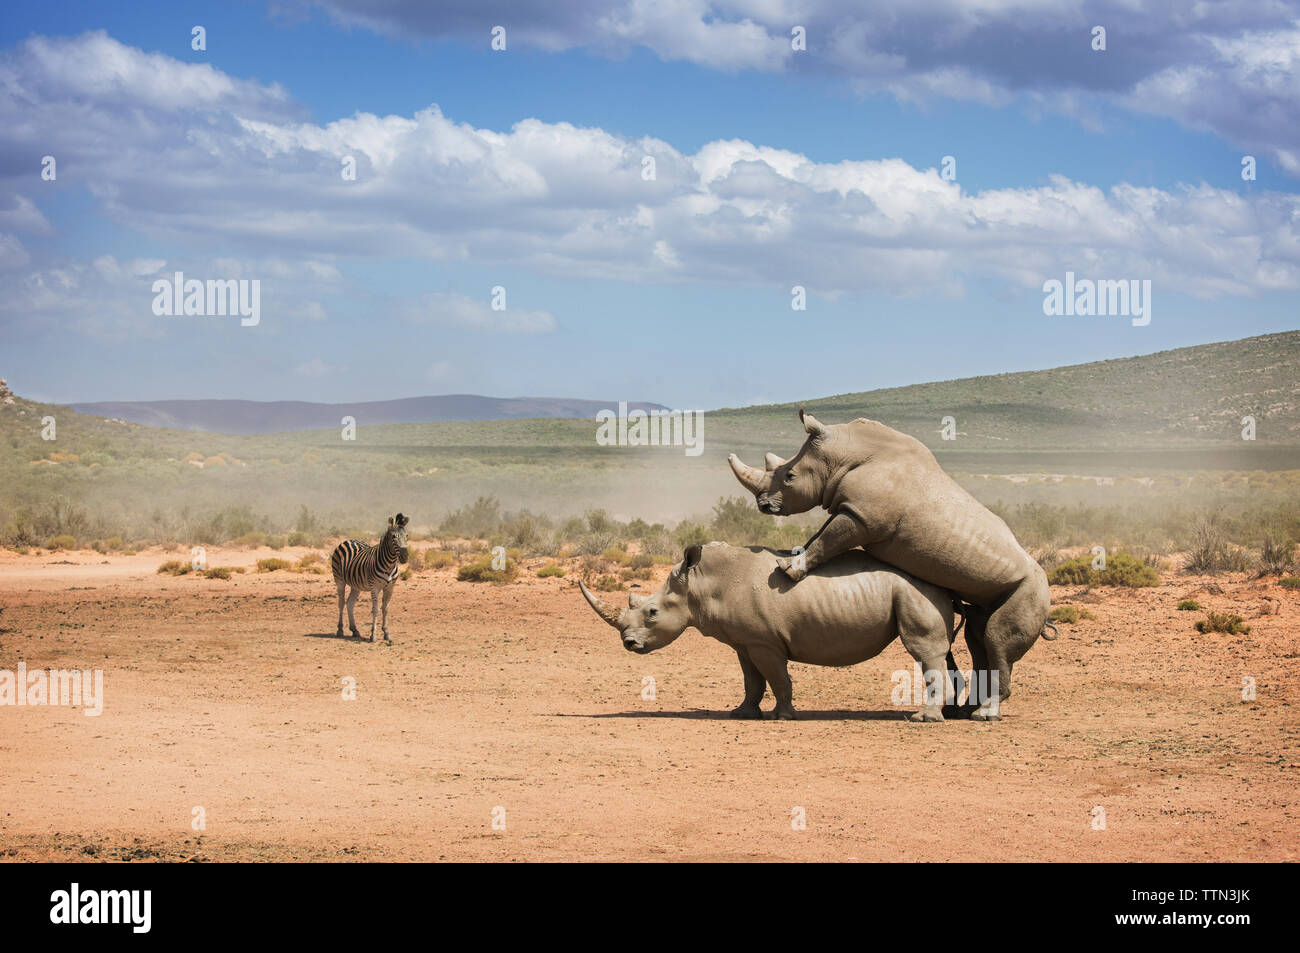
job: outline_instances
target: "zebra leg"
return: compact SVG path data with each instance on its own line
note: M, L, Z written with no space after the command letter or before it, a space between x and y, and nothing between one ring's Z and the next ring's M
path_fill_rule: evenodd
M338 600L338 616L337 637L344 637L344 632L343 620L344 614L345 592L346 584L342 581L336 580Z
M353 585L349 594L347 601L347 609L349 625L352 636L359 638L362 637L355 622L354 610L359 594L359 590Z
M389 604L393 592L394 586L391 584L384 588L382 604L382 631L385 641L391 642L387 627L387 623Z
M372 626L369 641L374 643L376 635L376 630L378 623L378 599L379 591L378 587L371 587L372 614Z

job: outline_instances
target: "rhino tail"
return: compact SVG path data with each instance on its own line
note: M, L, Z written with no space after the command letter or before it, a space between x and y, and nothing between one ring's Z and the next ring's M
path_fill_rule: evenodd
M1056 640L1059 636L1059 631L1054 623L1050 621L1046 621L1041 635L1045 640L1052 641ZM1053 634L1049 635L1046 631L1050 628Z

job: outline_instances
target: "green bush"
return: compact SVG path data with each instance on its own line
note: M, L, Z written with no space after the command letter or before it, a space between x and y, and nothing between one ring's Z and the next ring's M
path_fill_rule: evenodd
M1177 607L1179 611L1195 611L1201 609L1201 605L1196 601L1192 599L1186 599L1179 602Z
M67 534L63 534L52 537L48 540L45 545L47 549L53 550L68 549L75 549L77 541L75 537Z
M505 583L511 582L516 578L518 571L518 563L507 557L504 569L499 570L492 567L493 557L489 554L482 557L473 563L460 567L457 574L457 581Z
M1049 621L1071 624L1084 620L1096 618L1085 608L1081 609L1073 606L1060 606L1050 610Z
M537 571L537 576L541 578L558 577L562 577L567 573L564 569L555 564L550 564Z
M1234 613L1223 613L1210 611L1205 619L1198 621L1194 626L1201 633L1220 632L1231 634L1246 634L1250 632L1250 627L1244 624L1242 617Z
M241 571L230 567L212 567L203 572L204 578L211 579L229 580L234 572Z
M1283 587L1289 589L1296 589L1300 588L1300 577L1291 576L1279 579L1279 584Z
M1142 587L1158 586L1161 580L1155 569L1124 553L1116 553L1105 558L1105 569L1097 570L1092 568L1093 556L1087 555L1069 560L1056 567L1049 575L1049 582L1054 585L1072 585Z
M593 586L596 590L610 592L617 591L621 591L625 588L622 583L617 577L610 575L603 575L597 578Z
M286 570L294 568L294 564L290 561L279 558L269 558L259 559L256 564L258 572L272 572L280 570Z
M168 574L178 576L186 574L192 571L193 567L189 562L184 562L177 560L170 560L160 565L155 572L158 574Z

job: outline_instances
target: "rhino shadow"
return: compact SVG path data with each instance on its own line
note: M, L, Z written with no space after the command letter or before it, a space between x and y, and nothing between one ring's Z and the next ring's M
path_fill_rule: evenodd
M604 713L556 713L556 717L571 718L612 719L616 718L643 719L667 718L693 720L713 720L734 722L739 725L753 722L731 718L730 711L720 711L696 709L678 711L631 711ZM811 710L799 709L797 721L907 721L911 712L896 709L860 711L850 710ZM762 721L773 720L766 717Z

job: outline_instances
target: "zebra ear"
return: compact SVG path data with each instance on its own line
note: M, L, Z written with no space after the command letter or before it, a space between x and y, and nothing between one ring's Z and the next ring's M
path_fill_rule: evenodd
M409 518L400 513L398 513L396 517L396 522L398 526L405 526L409 522Z
M393 528L395 525L395 519L391 517L388 520L388 524L389 528Z

